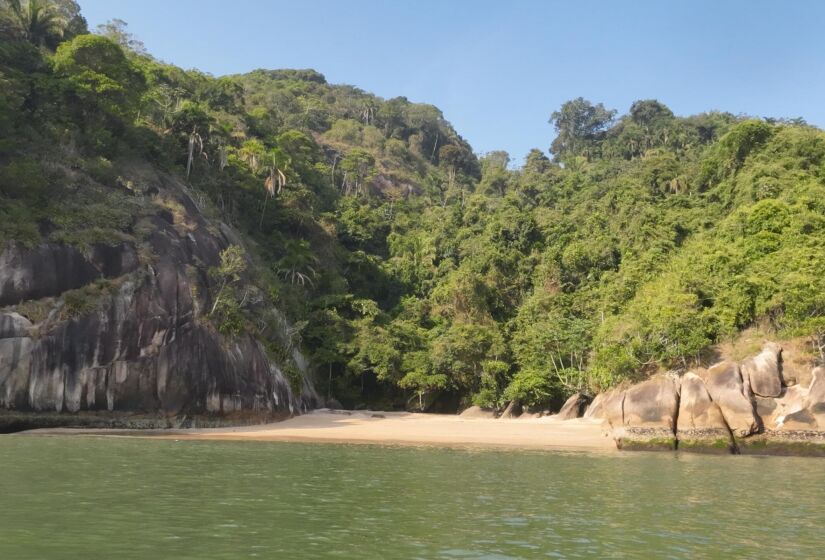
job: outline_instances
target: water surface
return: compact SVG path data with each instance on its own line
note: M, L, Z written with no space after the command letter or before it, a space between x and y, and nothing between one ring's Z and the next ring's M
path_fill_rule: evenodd
M59 559L414 558L816 558L825 551L825 463L822 459L642 453L604 454L550 452L480 451L331 444L155 440L147 439L12 435L0 437L0 559Z

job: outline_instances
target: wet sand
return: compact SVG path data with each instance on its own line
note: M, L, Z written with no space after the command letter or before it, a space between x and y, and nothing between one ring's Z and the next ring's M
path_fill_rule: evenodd
M151 437L194 440L283 441L358 443L408 445L425 445L451 447L496 447L611 451L616 449L612 439L606 436L599 420L583 419L560 421L552 417L516 419L471 419L453 415L360 411L339 411L319 410L276 423L248 426L178 430L118 430L114 431L65 429L34 430L30 433L51 434L82 434Z

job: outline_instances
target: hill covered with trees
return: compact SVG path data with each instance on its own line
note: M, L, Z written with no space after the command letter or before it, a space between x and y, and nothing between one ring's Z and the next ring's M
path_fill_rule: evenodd
M3 0L0 52L0 248L12 242L26 246L55 242L86 250L93 244L143 240L141 200L153 195L135 170L149 168L180 177L206 214L243 232L243 243L254 257L249 273L259 290L254 298L233 289L232 255L227 253L209 325L229 338L243 334L268 339L263 310L277 306L290 322L289 342L309 355L318 392L347 404L437 410L470 405L499 406L508 401L544 406L578 390L593 391L663 370L703 362L710 347L754 326L778 336L809 336L820 354L825 343L825 133L798 120L757 119L716 112L681 118L657 100L639 100L624 115L579 97L549 116L557 134L548 152L535 148L519 166L503 151L477 156L437 108L398 97L386 100L346 85L333 85L314 70L264 70L219 78L155 60L118 20L90 34L76 4L70 0ZM76 313L95 307L94 294L87 294Z

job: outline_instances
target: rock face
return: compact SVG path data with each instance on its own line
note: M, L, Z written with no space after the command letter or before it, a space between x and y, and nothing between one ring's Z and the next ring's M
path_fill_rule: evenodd
M757 432L760 426L760 421L756 414L754 405L743 382L739 367L735 362L724 361L713 366L708 370L705 382L709 393L714 402L718 405L728 426L736 437L745 437Z
M588 404L590 403L591 398L581 393L576 393L569 397L556 416L559 420L567 420L582 417Z
M751 390L754 394L763 397L779 397L782 391L782 379L780 371L782 350L776 343L768 343L758 355L744 361L741 366L741 373L743 380L747 380Z
M44 244L29 250L12 242L0 255L0 306L12 305L27 300L56 296L64 292L84 286L99 278L113 278L135 270L138 265L137 255L133 247L127 244L119 244L114 246L94 245L86 256L76 248L58 244Z
M25 413L64 413L56 423L72 424L77 413L90 413L103 419L120 414L139 414L179 420L201 415L239 418L244 415L260 418L288 415L314 405L314 392L306 380L297 392L266 352L261 342L246 334L230 338L219 333L205 318L215 292L206 270L219 264L221 251L234 242L221 228L212 227L188 197L172 183L163 187L163 195L175 198L186 214L174 221L161 210L143 225L150 231L143 248L155 256L140 263L136 247L129 243L94 247L86 254L67 246L50 244L28 249L12 244L0 254L0 306L32 301L47 312L35 325L15 309L0 310L0 430L5 419ZM106 290L96 292L90 306L69 312L62 296L66 291L81 288L101 278L109 278Z
M712 400L703 380L693 372L687 372L681 379L681 386L677 428L676 433L680 448L684 449L719 450L726 451L734 448L734 442L731 434L720 407Z

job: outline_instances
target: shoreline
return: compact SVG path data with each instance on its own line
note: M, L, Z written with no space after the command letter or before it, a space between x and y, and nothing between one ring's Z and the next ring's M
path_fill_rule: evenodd
M90 435L106 437L133 437L198 441L255 441L369 444L461 448L481 448L617 452L612 438L606 436L599 420L581 419L561 421L552 417L521 419L491 419L463 418L457 415L449 415L400 412L319 410L274 423L230 427L150 430L133 429L45 428L17 432L26 435Z

